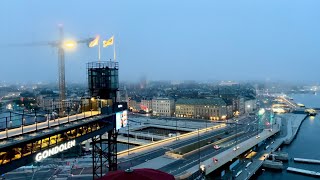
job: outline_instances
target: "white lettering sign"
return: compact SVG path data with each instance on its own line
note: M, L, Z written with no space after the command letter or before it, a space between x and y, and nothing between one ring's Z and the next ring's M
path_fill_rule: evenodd
M35 159L36 161L40 161L48 157L56 154L71 148L75 146L76 145L76 141L74 140L67 142L60 145L44 151L37 154L36 155Z

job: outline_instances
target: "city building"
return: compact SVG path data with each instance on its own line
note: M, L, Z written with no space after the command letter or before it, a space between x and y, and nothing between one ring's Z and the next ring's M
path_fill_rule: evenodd
M152 111L152 99L150 98L146 98L141 100L141 105L140 103L141 110L146 111L144 112L148 112Z
M233 117L233 106L234 105L230 104L226 106L227 108L227 117L228 119Z
M175 107L175 103L173 99L167 98L153 98L152 101L152 105L153 115L160 116L172 116L174 115Z
M240 96L236 96L238 97L233 98L233 112L236 113L238 114L236 115L243 115L245 112L245 104L244 97Z
M46 110L51 111L64 109L64 111L68 110L66 109L67 107L70 111L69 114L74 114L78 109L81 104L81 102L79 98L77 99L68 99L64 100L61 102L57 97L55 98L47 96L48 97L40 96L38 97L37 98L37 102L40 108L46 111ZM67 114L66 111L65 114Z
M223 99L219 98L214 98L210 99L178 99L176 103L176 109L175 116L178 117L184 117L195 118L208 119L215 120L226 119L227 117L227 108L226 104Z
M194 101L191 100L193 99L178 99L176 102L175 112L175 116L178 117L195 118L195 108Z
M140 103L142 103L138 100L133 99L129 98L129 104L128 102L130 111L135 112L139 112L140 110Z
M256 99L246 99L245 104L245 113L250 113L256 110L257 109L256 104Z

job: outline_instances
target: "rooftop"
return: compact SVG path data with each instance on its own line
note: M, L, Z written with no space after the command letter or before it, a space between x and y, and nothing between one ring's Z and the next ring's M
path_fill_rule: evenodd
M197 105L211 105L220 106L224 106L226 105L225 101L221 98L214 98L210 99L178 99L176 103L176 104L180 104Z

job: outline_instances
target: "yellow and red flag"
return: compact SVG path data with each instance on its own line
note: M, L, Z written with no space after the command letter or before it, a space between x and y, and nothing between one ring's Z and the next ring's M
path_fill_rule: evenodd
M96 38L92 40L89 44L89 46L90 48L95 46L99 44L99 42L100 36L96 36Z
M114 41L114 36L112 36L109 40L105 41L103 41L103 47L107 47L108 46L113 45Z

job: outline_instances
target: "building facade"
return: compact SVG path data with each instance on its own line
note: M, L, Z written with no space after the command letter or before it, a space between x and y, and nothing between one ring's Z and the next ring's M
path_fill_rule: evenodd
M228 119L233 117L233 108L232 103L231 105L227 105L227 117Z
M238 115L243 115L245 112L245 104L244 97L240 96L238 96L234 98L233 101L233 109L234 113L236 113Z
M249 113L254 112L257 108L256 103L256 99L247 99L245 102L245 113Z
M178 117L185 117L203 119L217 120L226 119L227 117L227 107L225 102L220 98L214 98L210 99L178 99L176 103L176 109L175 116Z
M136 100L129 98L129 103L128 103L130 111L135 112L139 112L140 110L140 104L141 102L137 101L139 100Z
M39 106L41 109L51 111L60 109L65 108L70 108L76 110L77 110L77 108L80 104L80 100L78 99L67 99L61 102L58 98L56 98L40 96L40 97L37 98L37 102Z
M141 101L140 108L141 106L141 110L142 110L148 113L148 112L152 111L152 99L142 99Z
M175 103L173 99L167 98L153 98L152 101L152 108L153 112L152 114L156 116L172 116L174 115L175 107Z
M175 116L177 117L194 118L195 118L195 108L194 104L189 104L192 102L188 102L188 100L191 101L188 99L178 99L176 103L175 112Z

